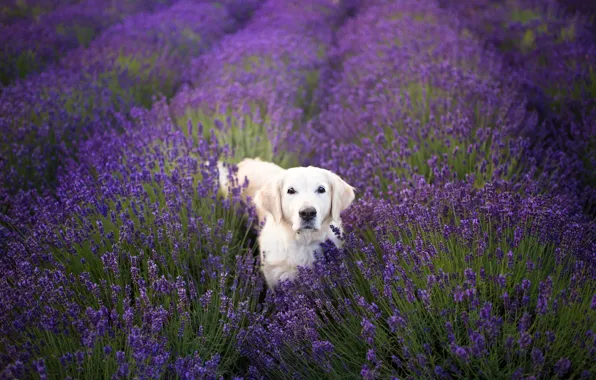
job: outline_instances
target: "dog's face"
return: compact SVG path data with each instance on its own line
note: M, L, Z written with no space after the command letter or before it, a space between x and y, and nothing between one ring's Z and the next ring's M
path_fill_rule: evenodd
M328 170L312 167L300 167L288 169L278 176L268 181L256 195L255 200L256 206L272 216L276 223L284 221L291 225L292 230L296 232L311 231L318 231L324 222L332 220L339 221L341 212L351 205L354 198L354 189L338 176Z

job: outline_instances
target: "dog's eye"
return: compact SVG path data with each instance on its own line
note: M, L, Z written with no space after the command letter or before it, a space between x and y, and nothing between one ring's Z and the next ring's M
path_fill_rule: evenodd
M322 193L321 194L326 192L325 188L321 186L319 187L318 188L316 192L318 193Z
M293 187L289 187L291 188L288 188L287 193L290 194L295 194L296 192L294 188Z

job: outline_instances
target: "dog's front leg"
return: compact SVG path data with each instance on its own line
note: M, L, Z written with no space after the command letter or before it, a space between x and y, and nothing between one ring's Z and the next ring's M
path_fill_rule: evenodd
M269 288L273 289L280 281L287 280L291 280L296 277L297 273L297 268L288 264L285 262L266 263L262 268L263 273Z

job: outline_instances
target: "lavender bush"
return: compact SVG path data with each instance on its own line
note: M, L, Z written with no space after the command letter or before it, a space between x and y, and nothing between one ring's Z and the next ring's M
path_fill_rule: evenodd
M55 186L56 172L62 157L77 146L79 139L84 136L88 136L96 129L114 128L118 126L117 113L126 106L98 83L88 83L83 72L62 68L54 68L6 88L0 94L1 119L0 117L1 147L0 171L4 191L14 195L20 188L25 190Z
M539 179L543 188L583 196L581 182L587 173L576 156L564 155L560 148L544 143L538 144L524 132L549 130L550 122L541 118L539 113L529 107L530 100L519 84L523 72L516 71L501 62L498 52L483 49L470 34L459 30L457 22L443 21L447 14L431 3L402 2L373 6L346 25L340 34L345 37L337 52L343 57L342 68L334 82L326 111L320 116L319 127L321 135L314 139L330 141L313 162L323 164L346 176L361 190L393 193L413 179L412 174L423 175L427 180L441 182L465 179L467 175L474 175L477 187L488 181L505 179L519 183L528 176ZM363 164L355 166L343 166L341 157ZM593 135L591 129L582 128L587 140ZM506 71L508 76L493 74ZM523 167L531 170L519 171Z
M341 378L513 378L592 378L596 372L596 223L585 207L590 200L589 169L595 111L589 97L589 62L578 58L593 47L587 36L587 20L522 0L507 2L478 1L464 10L452 2L388 1L181 1L176 3L124 2L132 10L83 47L63 51L53 64L0 90L0 269L0 371L2 378L182 378L186 379ZM256 155L284 166L315 164L335 171L358 189L358 199L344 214L344 248L326 243L313 268L302 268L296 281L283 283L274 291L267 291L258 269L255 212L240 196L244 183L234 178L236 161ZM220 159L229 164L233 188L228 197L220 195L216 164ZM78 5L63 4L54 14Z

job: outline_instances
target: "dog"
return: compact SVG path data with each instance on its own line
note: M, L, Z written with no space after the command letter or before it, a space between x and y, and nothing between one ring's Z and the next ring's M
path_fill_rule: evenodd
M248 186L242 192L243 199L255 205L259 222L265 222L259 234L258 242L260 248L261 270L269 288L273 290L280 281L295 279L299 266L311 267L315 261L315 252L320 249L320 244L329 239L339 248L343 244L331 227L342 230L340 213L351 205L355 198L355 189L336 174L328 170L312 166L284 169L274 163L262 161L258 158L247 158L239 163L237 177L241 185L248 178ZM229 184L229 174L223 163L218 162L220 186L223 193L227 195Z

